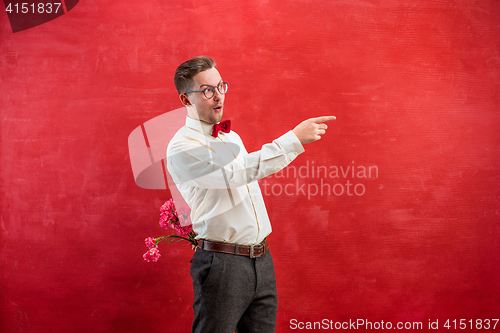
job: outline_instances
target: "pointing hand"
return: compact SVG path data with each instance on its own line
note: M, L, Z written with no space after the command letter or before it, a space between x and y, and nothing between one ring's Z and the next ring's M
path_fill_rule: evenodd
M337 118L334 116L321 116L323 117L311 118L306 120L302 122L293 129L293 131L302 144L313 142L321 139L321 135L325 134L327 127L327 125L323 122L335 120Z

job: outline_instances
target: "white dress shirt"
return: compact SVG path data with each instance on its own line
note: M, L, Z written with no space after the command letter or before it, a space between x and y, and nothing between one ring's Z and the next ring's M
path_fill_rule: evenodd
M260 188L256 181L283 169L305 150L292 130L272 142L262 146L261 150L248 154L240 137L233 131L226 133L220 132L217 139L211 135L213 125L187 117L185 126L179 129L170 142L167 148L167 169L181 194L191 209L191 220L198 239L247 245L258 244L271 233L271 226Z

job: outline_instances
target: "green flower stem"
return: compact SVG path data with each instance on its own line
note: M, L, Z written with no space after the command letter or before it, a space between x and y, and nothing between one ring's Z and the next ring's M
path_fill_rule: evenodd
M174 243L179 242L183 240L189 241L192 245L196 246L198 242L195 238L195 237L194 233L190 233L188 237L184 237L177 235L172 235L156 238L155 239L155 246L157 246L161 241L165 241L168 243Z

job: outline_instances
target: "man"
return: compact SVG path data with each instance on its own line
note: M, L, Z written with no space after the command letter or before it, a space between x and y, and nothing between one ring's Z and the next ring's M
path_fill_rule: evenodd
M271 143L262 146L261 150L248 154L239 136L231 130L229 121L222 122L225 96L229 85L224 82L213 60L205 55L187 61L177 68L174 80L181 101L187 110L186 125L176 133L167 148L167 168L180 192L191 209L191 220L199 243L191 263L194 293L192 333L220 333L275 332L277 305L276 283L273 263L266 239L271 231L271 225L257 180L283 169L304 150L302 145L319 139L328 126L323 123L336 117L323 117L308 119Z

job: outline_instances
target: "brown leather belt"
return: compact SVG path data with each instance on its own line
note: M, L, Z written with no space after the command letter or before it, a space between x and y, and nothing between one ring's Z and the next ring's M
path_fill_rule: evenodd
M199 239L197 247L198 247L204 250L225 253L245 256L249 256L251 258L256 258L261 256L267 251L268 247L267 239L266 239L258 245L253 245L247 246L235 244L219 242L215 242Z

